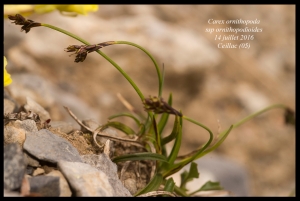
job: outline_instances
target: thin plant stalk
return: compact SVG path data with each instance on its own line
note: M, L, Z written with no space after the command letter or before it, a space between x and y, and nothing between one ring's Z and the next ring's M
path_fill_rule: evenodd
M157 72L159 84L159 92L158 96L161 97L162 93L163 82L163 78L157 63L151 54L144 48L134 43L126 41L115 41L115 44L124 44L133 46L138 48L147 54L153 62L155 66Z
M99 50L95 51L99 54L112 64L129 82L138 94L143 102L144 99L144 96L140 90L134 82L122 68L105 54ZM90 43L89 43L83 39L67 31L52 25L41 23L42 26L50 28L65 34L85 44L86 45L90 45Z

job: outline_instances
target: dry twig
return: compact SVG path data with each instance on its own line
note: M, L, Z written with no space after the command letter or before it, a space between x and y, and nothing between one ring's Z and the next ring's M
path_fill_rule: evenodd
M98 136L110 138L111 140L116 141L127 142L139 147L146 148L139 142L135 140L138 138L131 140L133 139L128 139L124 138L116 137L104 134L102 131L104 128L101 126L99 127L94 131L82 123L72 112L68 107L64 106L64 107L71 116L79 125L83 127L87 130L93 134L93 138L97 145L98 146L99 146L102 150L103 146L99 145L96 140L96 136L98 135Z

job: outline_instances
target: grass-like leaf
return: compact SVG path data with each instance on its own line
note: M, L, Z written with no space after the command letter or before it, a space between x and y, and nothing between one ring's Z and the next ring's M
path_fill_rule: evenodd
M189 172L186 171L181 174L181 181L180 188L185 189L186 189L186 186L187 182L188 182L194 179L195 178L199 178L199 173L197 168L197 164L193 162L192 162L190 166Z
M173 192L174 191L175 183L173 179L174 178L169 178L166 182L164 187L164 191Z
M169 117L169 113L163 113L159 121L158 126L159 133L162 133L167 123ZM171 92L169 96L168 103L171 107L172 105L172 94Z
M155 115L154 114L152 118L153 120L152 119L153 125L153 129L155 134L156 144L155 142L156 152L160 154L162 153L161 144L161 139L160 134L158 130L157 124L155 119Z
M107 123L103 126L107 126L115 128L123 132L128 135L134 135L135 133L135 131L133 129L126 125L120 122L115 121L111 121Z
M204 191L217 190L223 190L223 187L220 186L220 182L215 182L209 181L207 182L199 189L189 194L190 196L195 194L196 193L200 191Z
M160 154L153 153L147 152L143 152L141 153L137 153L127 154L119 156L116 157L111 160L116 163L119 162L125 161L146 160L155 160L159 161L168 162L167 158L164 156Z
M176 138L178 134L178 130L180 129L179 119L176 117L175 116L175 120L171 134L164 138L163 138L161 143L163 144L161 145L164 145L169 142Z
M140 120L138 119L133 115L129 113L118 113L120 114L113 115L108 118L110 120L118 117L122 117L126 116L131 118L135 121L138 126L142 125L141 124Z
M174 127L177 129L174 132L176 136L177 136L174 144L169 156L168 157L168 161L170 166L172 166L172 165L176 159L177 156L180 149L182 137L182 117L178 116L175 116L175 120L174 124L177 124Z
M161 184L163 180L162 175L160 174L155 174L151 180L144 188L137 192L134 196L139 196L137 195L143 194L148 192L157 190L158 188Z

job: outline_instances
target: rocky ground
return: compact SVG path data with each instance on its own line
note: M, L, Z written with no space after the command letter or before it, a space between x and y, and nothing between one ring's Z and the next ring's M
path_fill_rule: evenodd
M173 106L184 114L204 124L217 134L248 115L274 103L283 103L295 111L295 6L291 5L170 5L102 5L97 13L74 18L63 16L56 12L47 14L29 16L32 20L57 26L75 34L92 43L97 43L114 40L134 42L147 49L153 56L160 66L164 65L165 79L163 96L166 100L169 94L173 93ZM110 115L128 111L117 97L118 92L138 110L143 110L140 99L124 77L108 62L98 54L92 52L83 63L74 63L75 56L63 51L67 46L80 43L74 39L45 27L34 28L28 33L20 32L20 27L4 19L4 54L8 61L7 71L12 75L13 83L5 89L5 103L10 101L12 106L4 111L26 111L25 105L35 104L35 108L42 108L45 116L40 115L44 121L49 114L52 130L48 132L38 127L34 127L31 119L19 122L10 122L7 126L15 132L21 132L25 136L29 132L47 133L49 135L69 132L75 134L82 129L69 114L63 106L68 107L81 120L90 120L97 124L104 124ZM274 109L233 130L223 144L215 151L214 155L207 155L208 158L219 160L217 156L226 157L243 168L247 177L247 190L243 196L289 196L295 188L295 128L284 124L283 110ZM129 74L139 87L145 96L157 94L158 85L155 68L147 55L133 46L119 45L112 45L101 50L111 58ZM260 33L254 33L254 40L250 41L251 49L236 49L218 48L219 41L215 40L216 33L205 33L206 28L221 28L229 25L208 25L208 19L241 19L260 19L259 27L264 30ZM207 133L185 121L181 154L186 154L202 145L208 138ZM78 158L71 163L81 163L76 171L83 167L93 172L96 165L87 167L81 156L90 154L91 145L83 146L83 142L72 151ZM50 165L40 164L31 171L42 171L38 175L45 175L52 172L42 167ZM69 171L70 163L58 163L59 171ZM69 140L60 143L68 146L73 140L68 135ZM211 174L200 169L200 177ZM13 146L4 149L21 152ZM242 28L246 25L234 25L233 28ZM121 120L130 125L132 121ZM172 125L170 124L166 132L166 136ZM57 180L48 181L54 185ZM53 146L51 150L61 149ZM148 164L143 164L145 171Z

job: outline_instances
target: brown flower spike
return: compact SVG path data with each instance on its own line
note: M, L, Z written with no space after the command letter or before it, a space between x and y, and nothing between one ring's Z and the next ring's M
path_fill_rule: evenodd
M182 116L182 114L173 108L166 102L164 101L162 97L159 97L159 98L155 96L154 97L150 96L149 98L145 98L143 102L145 110L148 111L152 111L157 114L166 113L173 114L177 116Z
M78 63L78 62L82 62L86 59L87 53L91 53L91 52L99 50L100 48L114 44L116 43L113 41L108 41L106 42L105 42L93 45L72 45L68 46L65 50L67 52L75 52L76 56L75 62Z
M41 26L41 23L35 22L31 20L26 20L22 15L18 14L14 15L16 16L8 15L8 17L9 19L14 21L11 23L15 23L17 25L24 25L21 27L21 31L25 30L25 33L28 33L29 32L31 28Z
M288 124L295 125L295 113L292 109L288 108L285 109L285 115L284 113L285 119L285 123Z

